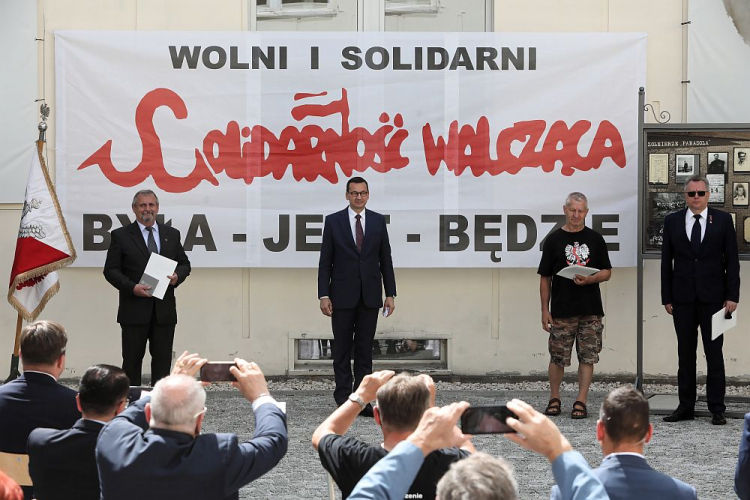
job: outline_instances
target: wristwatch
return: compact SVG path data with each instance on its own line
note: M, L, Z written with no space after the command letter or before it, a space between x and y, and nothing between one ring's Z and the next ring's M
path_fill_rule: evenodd
M358 394L354 393L353 393L348 396L349 400L356 403L363 409L367 406L367 404Z

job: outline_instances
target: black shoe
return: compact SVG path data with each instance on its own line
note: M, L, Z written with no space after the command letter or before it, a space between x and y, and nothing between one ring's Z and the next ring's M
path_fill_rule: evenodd
M689 410L678 408L669 415L663 417L663 421L668 422L674 422L686 420L694 420L694 410Z
M712 417L711 422L714 425L724 425L727 423L724 412L720 412L718 413L712 413Z
M359 414L359 416L368 417L372 418L374 416L373 411L371 404L367 404L364 409L363 408Z

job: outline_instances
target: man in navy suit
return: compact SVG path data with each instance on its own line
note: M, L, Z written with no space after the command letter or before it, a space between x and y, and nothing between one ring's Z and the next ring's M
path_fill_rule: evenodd
M0 451L15 454L27 454L27 439L32 430L39 427L62 429L70 428L80 416L75 400L76 392L56 382L65 367L65 353L67 342L67 335L62 325L51 321L40 320L25 326L22 331L20 339L20 357L24 373L16 379L0 386ZM32 488L23 487L26 498L32 498Z
M333 364L335 379L334 399L337 405L341 405L349 398L358 403L354 393L364 376L372 372L372 344L377 324L378 309L382 306L384 317L390 316L395 308L396 285L385 217L378 213L365 209L369 196L368 184L362 177L354 177L348 180L346 187L346 198L350 205L345 209L327 216L325 220L318 272L318 295L322 313L331 318L334 339L333 348ZM362 415L372 416L372 407L368 404L363 406ZM351 367L351 356L352 346L354 350L354 376ZM386 297L383 303L383 285Z
M679 480L659 472L650 467L643 455L645 443L649 442L652 436L653 428L649 421L649 403L642 394L631 386L623 386L610 392L602 404L596 430L597 439L600 443L604 458L600 466L593 471L604 486L611 500L626 500L638 498L651 499L693 500L698 498L695 488ZM551 499L560 499L560 489L556 486L552 488Z
M206 392L194 376L206 360L195 354L184 353L176 362L171 375L160 380L150 395L142 398L108 423L101 431L96 449L102 499L111 500L158 500L173 498L211 500L237 499L239 489L272 469L286 453L288 442L285 411L269 394L265 378L257 364L237 358L230 370L242 395L251 402L255 418L254 437L242 443L235 434L200 434L205 412Z
M81 378L76 403L83 417L76 422L71 429L61 430L46 428L38 428L31 432L28 439L29 473L33 481L36 500L98 500L100 496L99 482L94 450L99 432L105 424L126 408L129 385L129 381L123 370L114 366L101 364L90 367Z
M673 413L663 418L668 422L693 419L696 396L696 364L697 332L700 327L707 367L707 402L714 426L726 424L724 399L725 393L725 379L722 335L712 341L711 316L723 308L726 315L731 315L737 307L740 283L737 239L733 221L728 213L708 207L709 197L708 181L702 176L692 176L684 187L687 208L667 215L664 222L661 268L661 290L662 302L668 314L672 315L678 341L678 382L679 404Z
M744 415L744 426L739 448L738 460L735 473L734 488L740 500L750 500L750 412Z
M119 290L119 304L117 322L121 325L123 367L132 385L141 385L141 369L147 341L151 358L151 385L170 372L174 333L177 317L174 290L190 274L191 266L181 244L179 231L156 221L159 205L157 195L149 189L136 192L132 202L132 208L137 221L112 232L103 272L107 281ZM162 300L151 296L151 286L140 282L151 253L156 253L178 262L174 273L168 277L171 282Z

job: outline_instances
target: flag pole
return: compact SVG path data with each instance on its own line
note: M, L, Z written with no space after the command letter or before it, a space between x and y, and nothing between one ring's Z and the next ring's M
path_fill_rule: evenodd
M22 314L19 311L17 318L13 352L11 359L9 376L4 382L6 383L20 377L19 366L20 340L23 318ZM46 140L46 131L48 127L46 121L49 115L49 106L44 102L40 108L40 112L42 119L38 125L39 136L36 142L37 151L41 156Z
M22 315L18 313L16 326L14 346L13 353L11 359L10 372L8 377L5 381L5 383L9 382L19 377L20 373L18 369L19 363L20 341L20 337L23 319Z

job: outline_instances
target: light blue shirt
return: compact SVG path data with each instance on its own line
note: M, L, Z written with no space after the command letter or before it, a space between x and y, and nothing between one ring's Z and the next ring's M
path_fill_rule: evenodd
M156 222L152 226L153 230L153 234L157 249L157 253L160 253L160 241L158 225ZM138 225L144 239L145 244L148 249L148 239L149 231L147 231L145 226L138 221L136 221Z
M576 451L568 451L558 456L552 463L552 471L560 491L563 500L609 500L609 497L602 483L594 474L592 470L582 455Z

